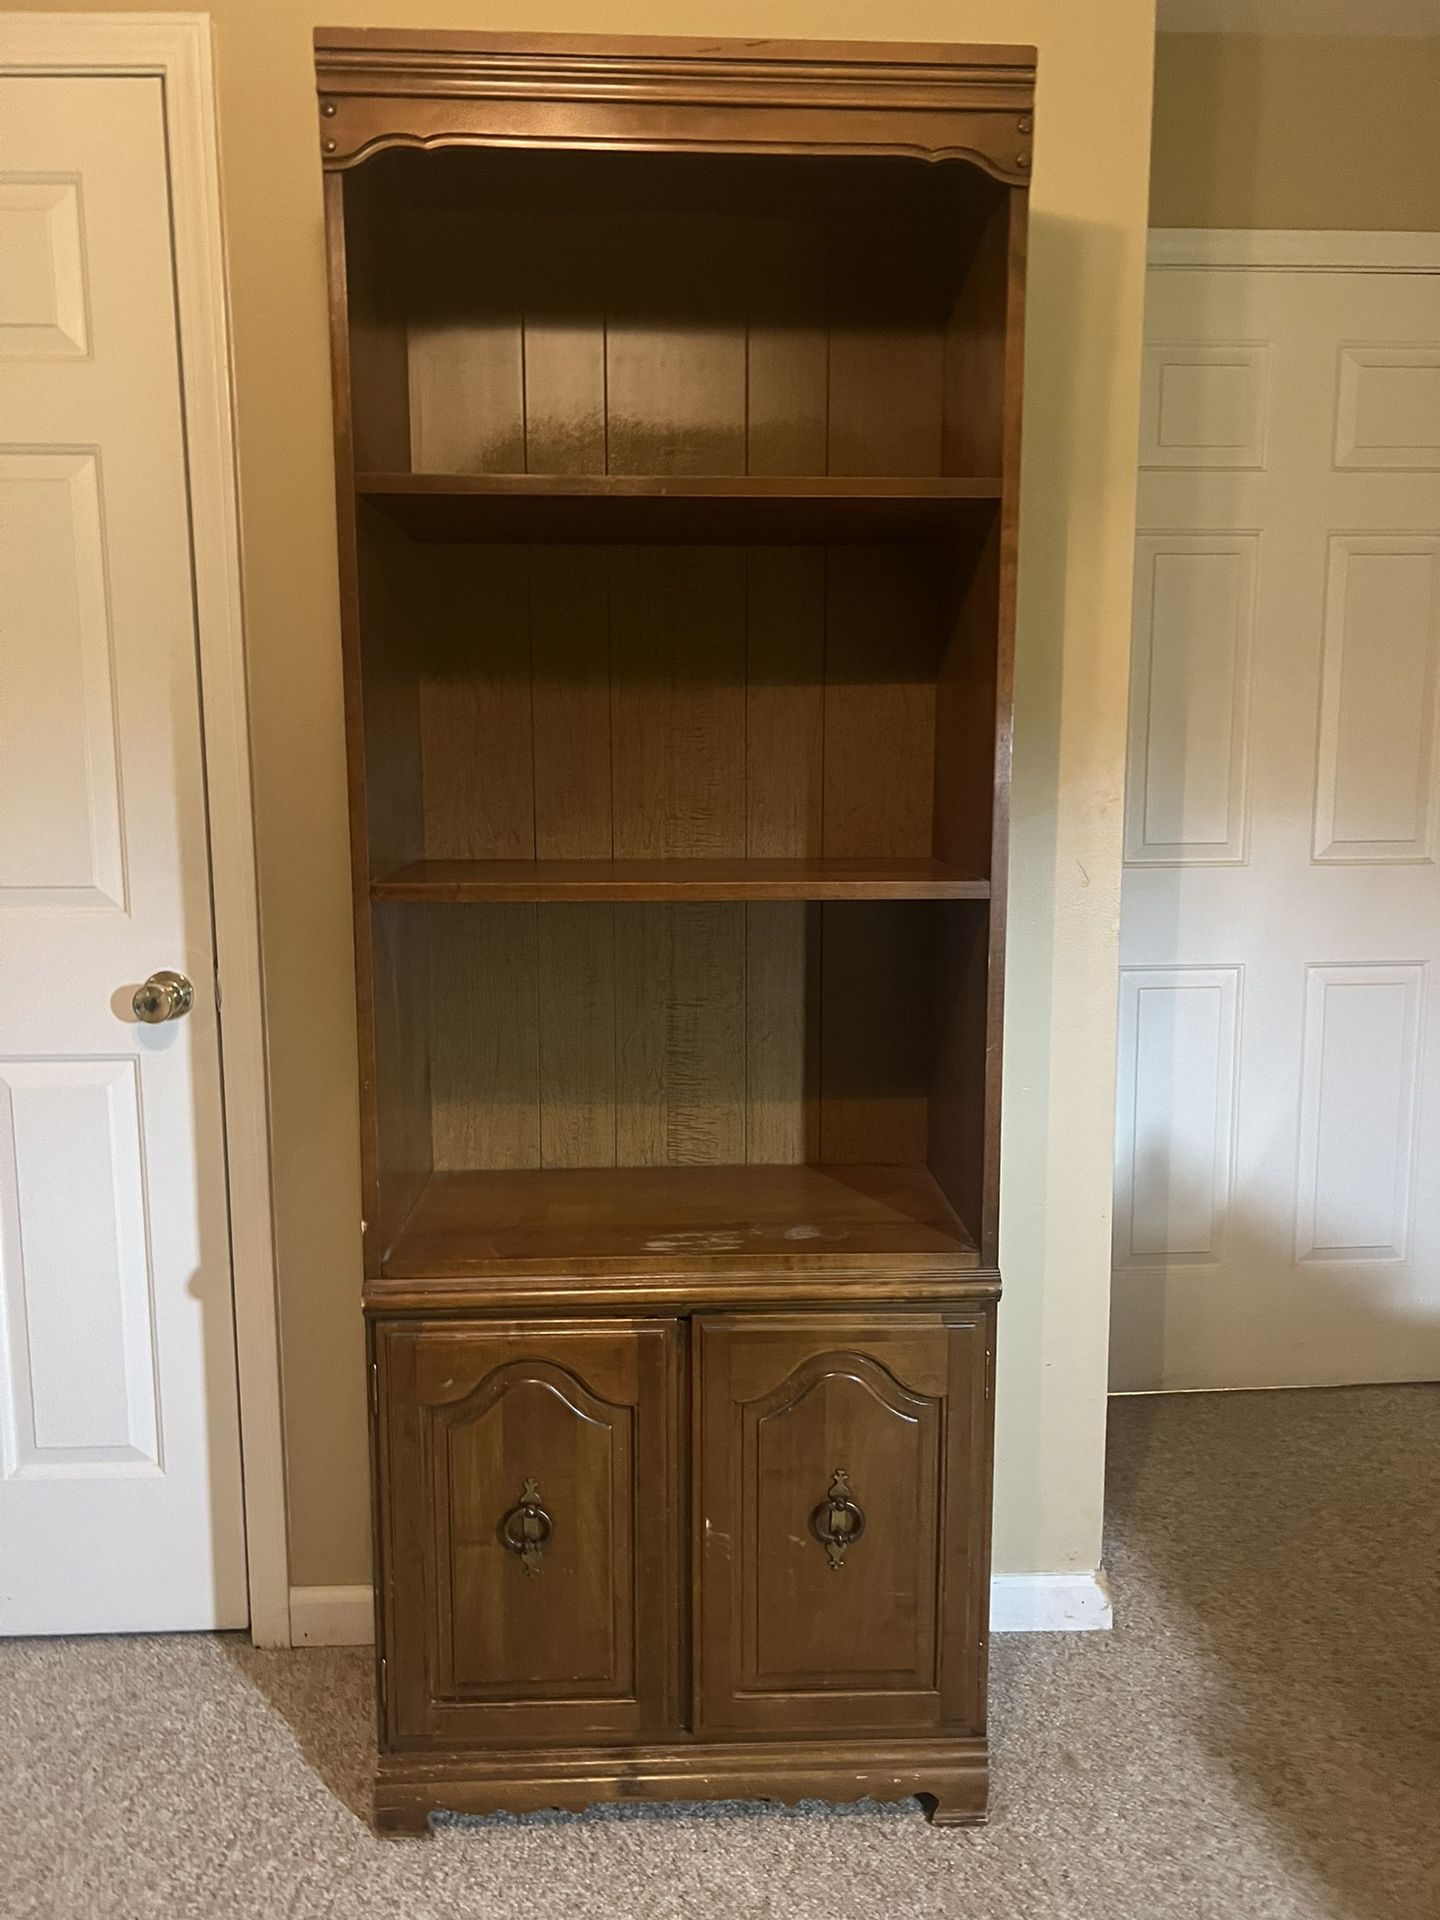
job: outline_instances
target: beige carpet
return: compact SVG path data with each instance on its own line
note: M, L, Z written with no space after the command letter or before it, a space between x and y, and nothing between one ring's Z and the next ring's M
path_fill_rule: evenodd
M679 1916L996 1920L1241 1919L1392 1920L1440 1917L1440 1388L1123 1401L1114 1408L1108 1558L1120 1622L1112 1634L1001 1637L994 1648L994 1822L983 1831L933 1831L915 1808L703 1807L467 1823L424 1840L376 1841L365 1826L369 1677L363 1653L258 1654L234 1637L0 1645L0 1911L7 1920L131 1920L131 1916L442 1920L679 1920Z

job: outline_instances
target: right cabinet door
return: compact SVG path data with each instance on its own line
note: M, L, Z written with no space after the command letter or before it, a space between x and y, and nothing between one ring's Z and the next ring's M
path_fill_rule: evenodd
M696 1348L698 1634L695 1715L701 1730L770 1733L982 1730L984 1717L984 1644L987 1626L990 1450L987 1385L992 1314L979 1306L970 1310L713 1316L700 1320Z

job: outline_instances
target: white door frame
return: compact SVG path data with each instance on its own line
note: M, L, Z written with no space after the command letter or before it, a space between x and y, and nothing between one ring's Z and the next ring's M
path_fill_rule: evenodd
M216 949L222 991L222 1086L240 1413L251 1637L261 1647L290 1645L288 1549L265 1048L243 632L227 281L221 214L210 22L199 14L29 14L0 18L0 73L156 76L161 80L170 174L175 272Z

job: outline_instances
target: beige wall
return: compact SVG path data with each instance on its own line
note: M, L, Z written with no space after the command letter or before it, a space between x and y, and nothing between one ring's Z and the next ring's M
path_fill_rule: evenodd
M1098 1563L1106 1355L1116 939L1153 0L893 0L881 17L863 0L612 0L608 6L513 0L498 10L466 0L215 0L220 123L234 330L247 618L271 1065L294 1583L345 1584L368 1579L368 1520L359 1288L358 1157L321 198L310 33L318 23L828 37L1032 41L1040 47L1028 357L1002 1254L1006 1283L999 1385L998 1570L1087 1570Z
M1436 39L1321 36L1161 34L1157 43L1151 217L1155 226L1429 231L1440 229L1440 18L1437 14Z

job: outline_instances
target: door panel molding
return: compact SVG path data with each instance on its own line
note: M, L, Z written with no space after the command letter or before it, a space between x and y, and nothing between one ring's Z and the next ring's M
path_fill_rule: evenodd
M216 951L223 996L223 1102L240 1409L251 1635L259 1647L290 1645L289 1572L267 1096L242 611L229 333L210 24L205 14L13 14L0 21L0 71L9 74L160 76L163 84L191 530Z
M101 507L100 453L97 447L49 447L32 451L8 446L0 451L0 566L21 578L20 553L48 549L53 561L27 602L25 624L52 635L52 645L20 662L21 685L10 684L0 722L0 782L12 798L36 792L48 772L62 774L64 801L48 806L38 827L19 807L0 806L15 825L0 828L0 915L45 906L125 913L129 910L125 811L120 774L114 629Z
M1321 705L1318 735L1312 859L1317 863L1428 863L1434 861L1440 792L1434 777L1436 738L1440 730L1440 532L1351 533L1330 531L1321 648Z
M4 1287L4 1381L0 1385L0 1478L27 1479L155 1475L163 1472L151 1240L145 1179L139 1060L133 1055L0 1060L0 1198L11 1245L0 1246L0 1281ZM93 1193L91 1205L76 1210L69 1197L82 1189Z
M1422 1069L1421 1050L1426 963L1310 965L1306 969L1301 1073L1295 1255L1297 1262L1352 1261L1402 1261L1407 1257L1413 1229L1413 1179L1419 1141L1417 1111Z
M1128 755L1133 772L1126 794L1125 858L1128 865L1244 865L1247 857L1251 683L1260 536L1255 530L1186 530L1136 534L1136 585Z

